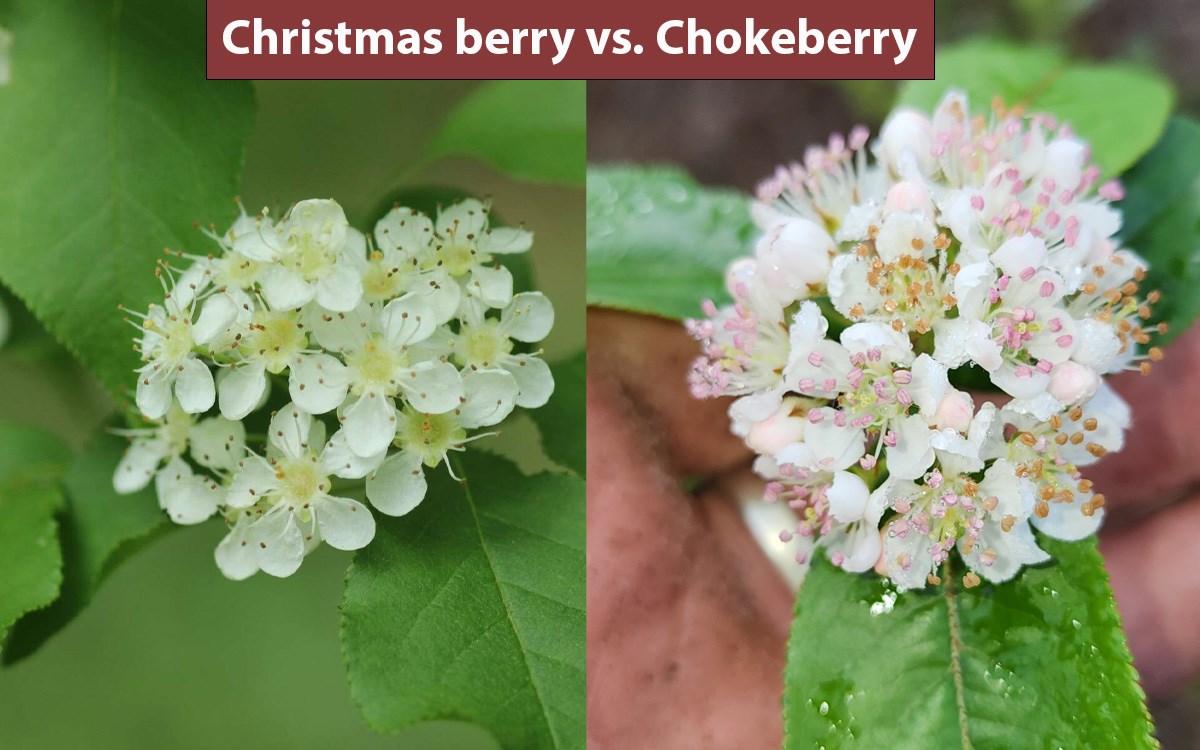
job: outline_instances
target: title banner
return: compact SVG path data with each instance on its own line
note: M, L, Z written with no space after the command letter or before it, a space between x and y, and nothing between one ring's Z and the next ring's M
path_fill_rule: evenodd
M755 8L733 2L711 10L696 2L639 2L623 0L577 6L545 0L505 3L384 3L379 0L207 0L207 70L209 79L596 78L729 78L916 79L934 77L933 0L860 0L856 2L795 2Z

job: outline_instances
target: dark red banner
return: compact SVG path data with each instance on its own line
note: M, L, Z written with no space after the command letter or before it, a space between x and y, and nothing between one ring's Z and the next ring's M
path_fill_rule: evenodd
M702 3L673 1L653 3L619 0L585 6L540 0L503 4L479 2L401 4L367 0L208 0L207 72L209 78L306 79L599 78L728 78L905 79L934 77L934 0L873 0L760 4L760 9L734 3L703 11Z

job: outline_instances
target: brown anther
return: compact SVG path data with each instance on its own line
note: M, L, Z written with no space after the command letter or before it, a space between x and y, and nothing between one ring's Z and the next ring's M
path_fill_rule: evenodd
M1052 429L1057 430L1061 429L1063 422L1061 415L1057 414L1052 415L1048 421Z
M912 240L911 245L914 250L922 251L925 246L925 242L921 238L915 237Z
M1124 284L1121 288L1121 292L1126 295L1133 295L1138 291L1138 287L1137 283L1133 281L1129 281Z
M1086 517L1090 517L1094 515L1095 509L1091 502L1088 502L1081 505L1080 508L1081 513Z
M850 318L857 318L861 317L866 313L861 303L856 303L849 312Z
M978 575L973 572L968 572L963 578L963 584L965 588L970 589L980 586L981 580Z
M1022 432L1019 437L1020 442L1029 447L1033 447L1037 442L1037 437L1029 432Z
M1016 517L1010 514L1003 516L1000 526L1004 532L1010 532L1012 529L1016 521Z
M1147 361L1142 361L1144 362L1139 363L1139 370L1142 375L1148 375L1151 371L1151 363Z
M1156 304L1161 298L1161 291L1156 290L1149 292L1146 296L1146 300L1151 304Z
M1038 517L1043 519L1047 517L1049 513L1049 507L1047 503L1043 502L1038 502L1035 507L1035 512Z
M949 247L950 241L945 233L939 233L934 239L933 244L936 249L943 250Z
M1074 445L1078 445L1082 443L1084 439L1084 436L1082 432L1077 432L1070 435L1070 442Z
M935 586L940 585L941 581L940 577L935 574L930 573L927 577L927 581L930 585Z
M1082 407L1076 406L1068 412L1068 417L1073 421L1078 421L1081 419L1083 412Z
M1044 485L1039 490L1039 495L1040 499L1047 502L1053 499L1055 492L1052 486Z
M1090 431L1094 431L1098 426L1098 420L1093 417L1089 417L1082 422L1083 426L1085 430Z
M1100 494L1096 494L1093 498L1091 502L1095 508L1099 508L1104 506L1106 501L1104 495Z
M899 332L903 331L904 326L902 320L898 319L894 319L891 323L891 327L896 331Z
M1153 347L1148 350L1148 356L1151 361L1157 362L1162 360L1164 355L1162 350L1158 347Z
M1089 492L1093 486L1093 481L1085 479L1081 479L1077 484L1077 488L1079 492L1084 493Z
M956 262L950 264L947 268L947 273L951 276L955 276L959 273L961 269L961 265Z
M1107 452L1107 448L1095 442L1087 444L1086 448L1090 454L1098 458L1103 457Z
M1093 282L1085 282L1081 288L1084 293L1090 295L1097 293L1097 285Z

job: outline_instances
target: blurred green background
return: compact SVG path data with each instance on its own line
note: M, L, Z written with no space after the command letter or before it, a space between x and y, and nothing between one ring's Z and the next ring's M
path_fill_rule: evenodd
M291 579L277 580L260 575L241 584L224 580L213 563L212 551L224 532L217 522L172 531L117 569L82 615L29 659L0 671L0 747L9 750L168 748L183 750L219 747L462 750L496 748L484 731L463 723L433 722L390 737L373 734L351 701L339 653L337 608L349 555L322 546ZM496 212L509 224L523 222L536 233L531 258L540 288L555 302L557 322L544 348L550 362L577 352L584 343L584 197L582 189L510 181L488 166L464 159L446 159L415 168L421 148L449 108L479 84L459 81L270 82L257 83L259 117L247 150L242 196L249 211L269 204L274 212L303 197L333 197L342 203L355 227L369 231L371 211L400 184L450 186L493 197ZM65 438L77 446L102 419L110 406L100 390L71 367L33 355L14 343L13 349L0 351L0 418L56 425ZM505 453L529 470L544 463L531 420L521 417L505 429ZM191 250L204 252L206 240L198 232Z

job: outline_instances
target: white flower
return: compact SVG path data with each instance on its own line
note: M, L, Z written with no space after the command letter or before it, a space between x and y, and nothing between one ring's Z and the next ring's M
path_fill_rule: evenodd
M497 434L485 433L468 437L468 431L497 424L509 415L517 402L519 389L516 379L503 369L469 371L463 375L463 397L459 406L452 411L439 414L423 414L409 407L397 412L397 442L399 451L390 456L366 480L366 494L372 505L385 514L397 516L410 512L425 497L426 485L422 466L433 468L445 461L449 466L449 452L463 450L465 444L478 438Z
M524 253L532 246L533 233L520 228L502 227L490 228L488 218L490 206L473 199L466 199L441 210L437 218L432 256L426 265L444 272L460 282L466 295L487 307L498 308L509 304L512 296L512 276L503 266L493 265L493 256Z
M259 407L266 400L269 384L268 374L281 374L297 356L308 349L308 338L304 318L299 311L258 309L253 313L243 329L237 333L233 342L235 348L231 353L235 360L227 367L223 368L218 379L219 407L222 415L229 419L240 420Z
M267 304L274 310L289 310L299 308L313 301L323 308L333 311L350 311L362 300L362 281L356 268L345 256L349 228L342 208L334 200L314 200L298 202L278 225L272 224L265 216L257 220L255 231L245 231L233 239L232 251L250 260L266 264L258 273L258 281Z
M142 334L137 343L144 364L138 369L139 377L136 392L136 403L143 415L151 419L161 418L168 412L174 395L185 412L193 414L205 412L215 403L216 393L212 372L202 359L197 356L196 350L226 330L237 314L237 310L222 297L217 297L204 304L197 317L196 307L201 304L195 297L182 304L169 294L162 305L152 304L145 315L140 315Z
M824 285L829 272L831 259L836 253L836 247L826 231L808 219L793 217L779 219L758 241L756 254L764 285L780 304L786 306L797 300L811 296L812 292Z
M232 529L216 549L216 562L226 577L242 580L260 570L283 578L294 573L311 547L321 540L338 549L349 550L359 549L370 542L375 532L375 522L369 510L358 501L332 495L331 475L339 468L338 459L309 441L320 437L323 430L315 429L312 417L289 403L272 418L269 429L269 459L252 453L243 459L228 488L225 498Z
M326 314L314 322L314 335L326 350L341 355L342 361L327 352L297 356L292 363L289 385L291 396L300 407L316 415L341 408L340 418L349 447L361 456L372 456L385 449L395 436L396 424L394 398L401 397L423 412L440 413L454 409L462 395L462 380L455 366L441 361L410 361L408 347L429 337L435 329L435 317L424 294L409 293L379 310L363 305L351 312Z
M539 292L529 292L516 295L500 313L499 318L487 317L479 305L465 304L458 332L449 338L454 360L460 367L471 369L503 369L514 377L520 388L516 403L523 408L536 408L545 405L553 391L554 384L550 369L541 358L532 354L513 354L514 341L534 343L540 341L549 333L554 321L554 311L549 299Z

